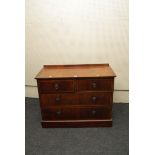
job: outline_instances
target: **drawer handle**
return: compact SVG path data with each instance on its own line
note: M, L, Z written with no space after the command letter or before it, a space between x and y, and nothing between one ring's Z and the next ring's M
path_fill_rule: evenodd
M56 97L55 99L56 103L59 103L60 101L60 97Z
M59 116L61 115L61 111L57 111L56 113L58 117Z
M59 88L59 86L56 82L54 85L55 90L58 90Z
M93 88L96 88L97 85L96 82L93 82L92 85Z
M97 99L96 95L95 97L94 95L92 98L93 103L95 103Z
M92 110L92 115L96 115L96 111L94 110Z

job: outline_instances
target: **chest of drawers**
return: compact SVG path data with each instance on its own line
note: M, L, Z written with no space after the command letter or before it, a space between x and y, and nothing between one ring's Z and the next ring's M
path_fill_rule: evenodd
M113 101L114 79L116 76L109 64L84 64L82 65L44 65L40 72L39 72L35 78L37 82L39 96L41 113L42 119L41 123L43 128L62 127L95 127L99 126L108 127L112 126L112 107Z

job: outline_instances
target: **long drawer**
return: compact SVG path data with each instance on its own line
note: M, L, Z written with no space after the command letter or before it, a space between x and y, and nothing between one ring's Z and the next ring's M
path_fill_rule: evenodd
M69 108L63 107L52 107L54 108L42 109L42 119L45 120L74 120L81 119L79 120L96 119L106 119L111 118L111 108L105 107L73 107L67 107Z
M82 93L66 93L60 94L62 93L56 94L42 94L40 95L41 107L46 108L53 106L60 106L71 105L69 106L76 105L108 105L112 104L112 100L113 94L112 92L84 92Z

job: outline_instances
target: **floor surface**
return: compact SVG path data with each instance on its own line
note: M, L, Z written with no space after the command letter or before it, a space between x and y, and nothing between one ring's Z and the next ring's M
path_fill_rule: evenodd
M26 98L26 107L25 118L26 126L25 130L26 132L25 139L26 147L25 154L28 155L128 155L129 153L129 104L120 104L118 103L113 105L113 127L109 128L42 128L40 124L41 119L39 105L39 100L34 98Z

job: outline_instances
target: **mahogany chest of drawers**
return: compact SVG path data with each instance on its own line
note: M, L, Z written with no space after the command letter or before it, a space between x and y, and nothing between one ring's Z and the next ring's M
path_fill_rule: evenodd
M43 128L62 127L95 127L99 126L108 127L112 126L112 106L113 102L114 80L115 74L109 65L110 64L85 64L81 65L44 65L44 66L35 78L37 81L41 113L42 119L41 123Z

